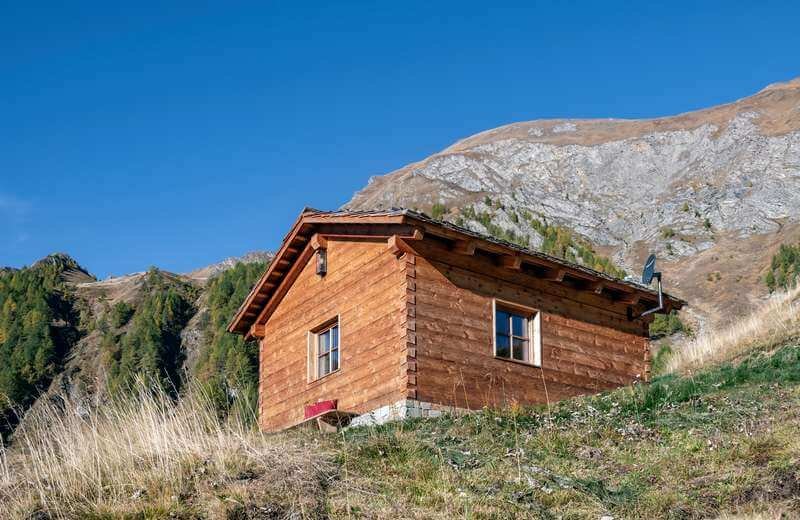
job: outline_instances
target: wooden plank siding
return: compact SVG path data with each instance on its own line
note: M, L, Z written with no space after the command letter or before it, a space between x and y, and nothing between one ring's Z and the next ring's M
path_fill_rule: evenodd
M590 292L578 290L560 283L547 282L492 263L478 256L454 253L434 244L424 241L412 244L417 257L415 265L416 397L420 401L471 409L512 404L539 404L625 385L649 375L649 349L645 333L647 320L628 320L624 307ZM537 309L541 312L542 368L493 357L493 298Z
M385 239L328 239L327 244L328 274L323 277L316 275L314 256L306 263L265 325L260 347L259 411L261 427L268 431L280 430L303 421L304 405L328 399L338 399L340 409L362 413L405 398L407 381L406 336L406 262L388 251ZM340 320L340 369L316 381L308 382L307 333L338 315Z

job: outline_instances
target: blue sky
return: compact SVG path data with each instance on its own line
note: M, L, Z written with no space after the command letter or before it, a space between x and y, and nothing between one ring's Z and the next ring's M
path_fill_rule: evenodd
M470 134L511 122L552 117L654 117L696 109L749 95L771 83L800 76L800 5L795 2L668 2L660 3L568 2L475 3L463 2L315 3L146 3L120 8L108 3L79 2L49 6L0 3L0 265L24 266L53 251L67 252L100 277L146 269L153 264L179 273L250 250L275 248L303 206L333 209L345 203L373 175L385 173L431 154Z

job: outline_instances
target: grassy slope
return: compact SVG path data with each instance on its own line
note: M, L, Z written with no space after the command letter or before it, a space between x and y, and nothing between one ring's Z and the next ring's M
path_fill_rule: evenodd
M167 516L190 518L350 518L598 518L607 513L617 518L701 518L769 511L769 518L780 513L800 516L800 338L799 293L773 307L762 329L744 327L726 343L698 340L698 345L715 345L715 351L692 355L672 367L683 375L665 375L648 384L537 408L486 411L462 417L407 421L375 428L350 429L335 436L298 432L266 436L219 420L212 407L196 396L173 406L166 401L108 409L88 423L74 417L63 420L48 417L4 458L0 452L0 518L22 517L36 510L73 518L161 518Z
M800 495L800 438L800 343L792 340L773 352L753 352L737 365L725 364L689 377L662 377L649 386L622 389L600 396L567 401L547 409L512 409L437 420L416 420L375 429L349 431L336 446L344 477L336 484L330 503L334 512L345 517L348 506L355 512L381 516L452 517L489 517L598 518L606 513L618 518L712 517L722 513L763 507L762 501L785 501Z

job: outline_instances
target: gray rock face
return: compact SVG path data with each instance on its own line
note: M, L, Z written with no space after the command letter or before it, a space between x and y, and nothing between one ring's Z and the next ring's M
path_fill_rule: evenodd
M545 216L578 232L597 245L618 246L640 241L656 242L663 229L669 228L682 237L672 249L677 256L691 255L707 247L713 230L731 231L744 235L776 231L780 219L798 219L800 215L800 132L771 137L762 135L751 120L755 114L737 116L726 129L708 124L692 130L663 132L591 146L546 144L517 139L506 139L478 146L465 152L434 156L411 173L438 187L420 196L400 181L380 194L377 205L429 205L439 201L457 205L489 193L507 208L523 208ZM347 207L362 208L366 199L361 191Z
M200 283L204 283L217 274L233 267L238 263L244 263L267 262L271 261L275 254L267 251L252 251L240 257L230 257L216 263L189 272L185 276Z
M641 246L672 262L692 257L714 247L720 235L743 238L780 231L784 223L800 221L800 79L770 87L752 97L699 112L655 120L555 120L513 124L470 137L429 158L373 180L345 206L354 209L399 206L427 208L438 201L453 209L471 205L480 211L485 195L499 202L506 214L527 210L552 223L565 225L598 246L607 246L617 261L634 271L638 267ZM494 223L529 237L534 246L539 237L522 219L519 224L500 217ZM475 229L479 224L466 222Z

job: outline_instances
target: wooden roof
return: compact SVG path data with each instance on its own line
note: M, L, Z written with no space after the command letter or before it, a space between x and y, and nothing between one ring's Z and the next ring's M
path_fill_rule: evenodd
M638 283L616 278L578 264L475 232L448 222L433 219L422 213L407 209L395 209L375 211L336 211L328 212L305 208L283 240L279 251L240 307L228 326L229 332L250 335L254 324L263 323L294 280L298 271L294 266L303 267L311 257L316 247L310 243L320 237L385 237L416 238L432 236L452 241L455 247L477 249L512 261L507 263L517 269L524 263L544 268L555 274L551 279L560 283L565 277L584 281L597 292L604 291L613 299L657 305L657 292ZM664 293L665 312L681 308L686 302Z

